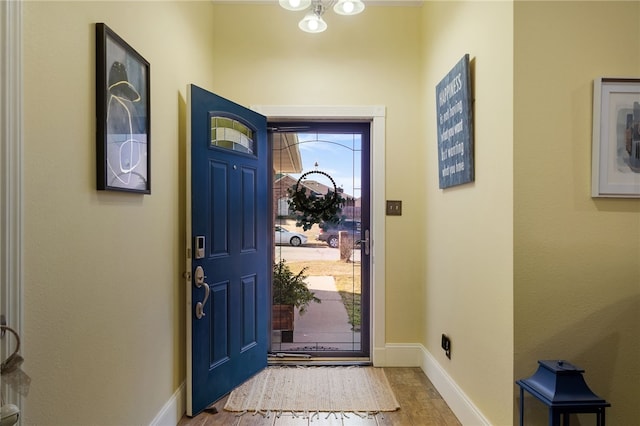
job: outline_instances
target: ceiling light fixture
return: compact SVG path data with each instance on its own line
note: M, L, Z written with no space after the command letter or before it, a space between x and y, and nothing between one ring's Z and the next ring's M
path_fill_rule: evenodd
M334 12L341 15L354 15L363 11L365 7L363 0L279 0L279 4L284 8L291 11L300 11L308 9L308 11L303 19L299 23L299 28L305 32L314 33L319 33L325 31L328 26L322 17L327 8L333 7Z

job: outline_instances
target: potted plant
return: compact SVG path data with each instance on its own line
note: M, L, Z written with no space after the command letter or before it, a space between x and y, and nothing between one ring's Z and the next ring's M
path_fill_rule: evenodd
M293 328L294 316L295 309L297 309L300 315L304 314L309 304L312 302L320 303L321 301L308 287L304 279L308 277L304 274L308 268L304 267L301 271L296 274L292 272L284 259L282 259L278 262L274 263L273 274L273 313L272 317L273 325L273 330L284 330L292 332Z

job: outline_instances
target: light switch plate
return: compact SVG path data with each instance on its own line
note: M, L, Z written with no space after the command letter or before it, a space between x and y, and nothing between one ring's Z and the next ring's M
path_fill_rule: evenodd
M399 216L402 215L402 201L398 200L387 200L386 203L386 215L395 215Z

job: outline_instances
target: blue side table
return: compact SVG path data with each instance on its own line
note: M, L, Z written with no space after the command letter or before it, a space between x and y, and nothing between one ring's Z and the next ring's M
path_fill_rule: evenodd
M524 426L524 391L528 392L543 403L549 408L549 426L559 426L561 415L563 420L563 426L569 426L571 413L595 413L597 417L597 426L605 426L605 408L612 406L590 390L583 377L584 370L563 360L538 360L539 366L535 374L529 378L517 380L516 384L520 385L520 426Z

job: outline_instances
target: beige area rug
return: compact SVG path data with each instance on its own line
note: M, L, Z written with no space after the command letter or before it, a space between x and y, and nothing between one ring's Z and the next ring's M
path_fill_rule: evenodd
M350 412L368 415L384 411L396 411L399 406L382 368L368 367L269 367L234 390L230 395L224 407L225 410L244 413L248 412L265 414L289 412L306 414L323 412L334 413L343 413Z

